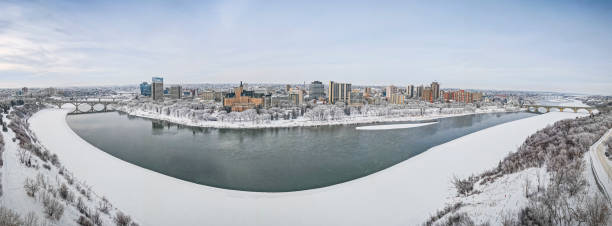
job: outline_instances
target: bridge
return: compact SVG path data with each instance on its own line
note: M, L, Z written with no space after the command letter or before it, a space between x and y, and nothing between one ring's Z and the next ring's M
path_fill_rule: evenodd
M114 111L108 108L108 105L115 104L119 102L114 99L102 99L100 98L96 99L92 99L88 98L88 99L61 100L48 99L41 102L57 106L61 109L63 105L68 104L75 106L75 110L68 114L79 114L96 113ZM81 111L79 108L80 105L88 105L90 108L86 111ZM96 110L95 106L103 106L103 108L99 110Z
M593 107L583 107L565 106L561 106L541 105L523 105L523 107L526 107L528 112L548 113L552 109L557 109L561 112L562 112L566 109L571 109L575 113L576 113L580 110L586 110L590 115L597 108ZM546 109L546 112L542 112L538 109L542 108Z

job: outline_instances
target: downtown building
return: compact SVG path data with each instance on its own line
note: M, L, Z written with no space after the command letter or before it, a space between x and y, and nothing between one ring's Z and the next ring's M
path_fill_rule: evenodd
M431 87L425 87L423 90L421 98L421 100L426 101L433 103L434 99L433 90Z
M223 106L233 111L241 112L245 110L263 107L264 103L264 96L256 95L254 91L250 91L244 90L244 85L240 81L240 86L235 88L233 93L228 93L223 100Z
M350 104L350 98L352 89L351 88L351 84L349 83L339 83L332 81L331 80L329 86L328 99L328 103L331 104L335 104L339 102L342 102L346 104Z
M412 97L420 99L422 97L424 89L423 85L419 85L421 86L416 87L415 95Z
M432 102L439 99L440 97L440 86L438 82L433 82L431 83L432 97Z
M319 81L314 81L310 84L309 91L309 98L318 100L318 99L326 97L325 96L325 88L323 83Z
M163 100L164 96L163 79L162 77L154 77L152 78L151 91L151 95L154 101L155 100Z
M152 88L151 84L147 83L148 82L144 82L139 85L140 89L140 95L150 97L151 95Z
M169 94L172 99L181 99L183 95L182 91L182 87L179 85L174 85L170 87L170 89Z
M288 97L289 103L290 103L295 106L299 106L303 104L304 103L304 99L303 90L297 89L290 89L289 92Z
M365 101L364 94L358 89L353 89L350 94L350 103L348 103L352 106L363 106Z
M473 92L475 93L464 91L466 90L456 90L458 91L453 91L445 92L443 97L445 101L449 102L451 101L456 102L471 103L479 101L482 101L483 97L483 93Z
M406 95L399 93L394 93L393 95L392 93L388 100L388 103L391 104L397 104L397 105L401 104L405 104L406 102Z
M391 95L392 95L398 92L398 91L397 87L396 87L392 85L388 86L387 85L385 93L385 97L387 97L387 99L391 97Z
M413 98L414 96L414 85L408 85L406 89L406 94L408 98Z

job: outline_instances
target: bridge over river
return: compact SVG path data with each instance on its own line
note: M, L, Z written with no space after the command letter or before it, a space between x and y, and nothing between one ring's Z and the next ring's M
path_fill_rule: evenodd
M590 115L597 108L593 107L586 106L586 107L565 106L542 105L523 105L523 107L526 107L528 112L548 113L552 109L557 109L561 112L562 112L567 109L571 109L575 113L576 113L580 110L586 110ZM545 112L540 111L540 109L545 109Z
M119 103L114 99L90 98L87 99L60 100L48 99L41 101L44 103L54 105L59 107L57 108L62 108L64 105L69 104L74 106L76 109L68 114L79 114L96 113L114 111L107 106ZM86 105L89 106L89 110L83 111L78 107L82 105ZM102 108L96 109L96 106L102 106Z

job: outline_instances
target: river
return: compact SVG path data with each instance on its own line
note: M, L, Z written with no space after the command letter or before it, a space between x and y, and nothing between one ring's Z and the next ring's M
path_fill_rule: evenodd
M356 130L357 125L261 129L220 129L191 127L150 119L130 116L116 112L75 115L66 116L69 126L80 136L93 145L113 156L134 164L166 175L200 184L227 189L264 192L286 192L318 188L348 181L365 176L389 167L421 153L432 147L480 130L503 123L536 115L529 113L495 113L470 115L438 119L438 123L418 127L388 130ZM367 124L370 125L383 125L392 123Z

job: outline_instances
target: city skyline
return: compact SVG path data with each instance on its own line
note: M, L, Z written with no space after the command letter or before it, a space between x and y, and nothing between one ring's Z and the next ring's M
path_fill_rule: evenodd
M416 85L443 80L443 86L476 89L543 91L612 95L612 65L611 14L611 4L604 2L575 3L571 2L497 2L493 3L469 2L460 5L428 3L385 2L378 4L340 2L326 3L269 3L251 1L193 2L164 3L160 2L136 2L112 4L102 2L83 4L63 1L35 2L5 1L0 6L7 12L0 16L0 87L14 88L25 87L118 85L137 84L152 76L160 75L180 84L209 83L233 83L240 80L256 83L274 82L296 84L313 81L346 81L356 85Z

